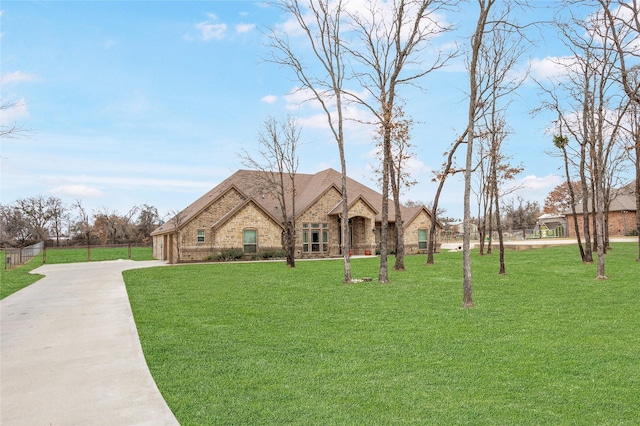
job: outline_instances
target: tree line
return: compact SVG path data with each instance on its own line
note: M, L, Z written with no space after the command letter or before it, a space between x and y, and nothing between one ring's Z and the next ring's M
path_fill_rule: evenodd
M543 26L554 28L557 39L566 45L571 53L565 58L556 58L561 76L539 82L541 111L554 111L559 117L551 126L554 130L553 144L563 153L567 182L580 180L581 199L584 204L585 262L591 262L590 219L595 222L595 245L598 256L598 278L605 278L604 267L605 233L604 216L609 188L627 164L635 163L636 181L640 181L638 124L640 73L638 42L640 35L640 6L636 0L579 0L555 2L556 15L552 22L535 22L527 20L534 3L520 0L475 0L475 25L464 46L450 45L445 49L438 41L441 36L454 30L455 26L439 18L460 13L462 2L453 0L398 0L386 2L373 1L355 8L342 0L281 0L278 4L300 31L301 36L295 39L279 27L271 28L268 60L291 71L308 100L316 102L324 113L340 154L342 181L342 218L348 217L347 170L344 126L349 106L360 106L372 117L359 122L377 128L382 196L379 283L389 283L387 258L391 244L396 244L395 270L403 271L402 221L398 195L412 182L403 173L403 161L407 156L411 119L402 112L404 86L421 87L432 72L446 67L452 59L463 56L466 66L468 112L461 122L462 130L445 155L446 159L434 179L439 184L431 206L437 220L439 198L446 180L457 172L464 176L463 259L463 307L473 307L470 250L472 215L471 201L475 193L482 230L495 226L499 237L500 253L500 274L505 274L502 213L504 195L508 193L508 182L523 170L523 166L512 164L503 147L510 133L507 113L517 89L530 77L517 71L533 42L532 32ZM341 220L344 261L344 282L351 282L347 220ZM397 241L387 241L390 196L395 210ZM427 264L433 263L435 219L429 237ZM281 166L276 172L281 176L288 171ZM462 164L457 163L456 156L463 158Z
M19 199L9 204L0 204L0 245L7 247L24 247L37 242L43 241L52 246L79 245L102 245L131 243L151 245L151 232L163 222L156 207L145 204L133 207L123 214L105 207L89 212L79 199L71 205L64 204L58 197L38 195Z

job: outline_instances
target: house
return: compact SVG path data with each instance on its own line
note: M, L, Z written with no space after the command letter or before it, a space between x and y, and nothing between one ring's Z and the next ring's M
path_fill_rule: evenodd
M284 229L279 204L273 191L265 189L263 171L239 170L191 204L173 218L152 232L154 257L172 263L187 261L201 261L209 259L228 249L241 249L247 255L282 248L281 240ZM296 258L341 257L342 183L342 174L332 169L328 169L314 174L296 174L295 220L296 224ZM350 244L353 254L375 253L379 246L381 225L382 198L381 194L352 179L347 178L347 190L349 201ZM426 252L427 238L432 218L430 212L423 207L403 208L402 217L404 225L405 253ZM389 241L395 241L396 226L393 205L389 205Z
M561 214L545 213L537 218L535 232L537 237L541 238L558 237L565 237L567 227L567 223L565 215Z
M637 233L636 222L636 216L635 181L634 181L620 188L612 189L612 199L609 207L608 222L608 230L610 236L620 236L631 235L635 230ZM576 236L574 223L573 213L570 211L565 213L567 222L568 236ZM583 235L583 207L582 203L578 203L575 207L579 230ZM594 221L590 219L592 236L595 232ZM591 202L587 208L591 208ZM592 218L596 217L592 214Z

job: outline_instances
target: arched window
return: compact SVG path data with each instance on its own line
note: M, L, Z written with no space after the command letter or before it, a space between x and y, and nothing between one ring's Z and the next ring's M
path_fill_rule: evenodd
M257 253L257 229L245 229L243 232L243 249L244 253L248 254L252 254Z
M418 229L418 249L427 249L427 243L428 239L427 237L428 233L427 229Z

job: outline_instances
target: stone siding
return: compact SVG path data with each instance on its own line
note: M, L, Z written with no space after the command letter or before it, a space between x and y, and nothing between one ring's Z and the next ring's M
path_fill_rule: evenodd
M340 226L336 216L329 216L329 214L342 199L341 195L336 189L332 187L321 197L313 204L308 207L296 220L296 255L299 257L306 257L322 255L317 253L313 254L303 252L303 236L302 227L303 223L329 223L328 231L329 235L328 248L328 256L340 256L339 238Z
M427 249L419 249L418 244L418 229L426 229L428 236L431 224L431 220L428 214L423 209L404 230L405 250L405 254L422 253L426 253Z
M610 236L622 236L626 235L635 229L635 211L628 211L624 212L618 211L609 213L608 231ZM567 237L575 238L576 234L574 225L573 214L566 214L567 226ZM583 228L584 220L582 213L577 215L579 230L582 238L584 238ZM592 236L595 235L595 225L594 221L595 215L592 214L589 219Z
M257 251L276 249L282 249L282 244L281 240L282 232L282 227L266 214L251 201L242 209L215 231L214 244L217 252L231 248L237 248L242 249L244 243L243 236L244 230L251 229L257 230Z
M375 214L368 205L359 199L349 210L349 217L351 220L353 246L351 251L355 254L364 254L366 250L375 253L376 249Z

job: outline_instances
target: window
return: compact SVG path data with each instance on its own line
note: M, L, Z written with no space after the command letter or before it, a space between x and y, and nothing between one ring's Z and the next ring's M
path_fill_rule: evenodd
M243 237L244 253L257 253L257 230L253 229L247 229L243 231Z
M307 230L304 230L303 233L303 251L305 252L309 252L309 234Z
M425 229L419 229L418 232L418 249L427 249L427 230Z
M319 252L328 253L328 223L319 224L321 223L303 223L302 227L303 229L303 252L308 253L321 253Z
M198 243L202 243L205 242L205 231L204 229L201 229L197 230L197 241Z

